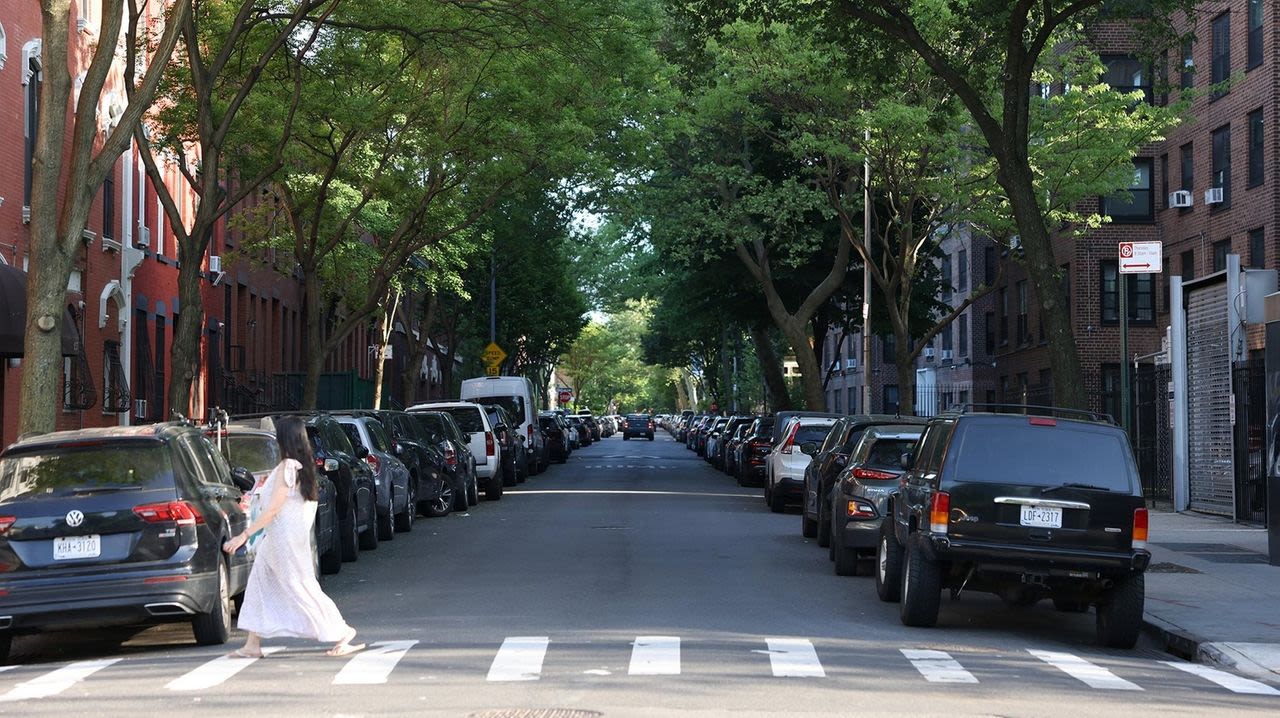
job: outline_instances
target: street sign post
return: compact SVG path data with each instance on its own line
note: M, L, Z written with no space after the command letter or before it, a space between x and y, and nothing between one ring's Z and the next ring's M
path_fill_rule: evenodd
M568 404L572 400L573 394L571 390L567 389L560 389L557 396L559 404L563 405Z
M1121 412L1120 423L1127 433L1130 428L1131 385L1130 362L1128 355L1128 317L1127 274L1157 274L1162 272L1162 241L1141 241L1139 242L1120 242L1118 246L1118 305L1120 326L1121 380Z

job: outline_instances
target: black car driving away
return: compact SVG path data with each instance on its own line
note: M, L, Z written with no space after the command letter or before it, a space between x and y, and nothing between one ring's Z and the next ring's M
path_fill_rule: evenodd
M654 440L655 425L652 417L647 414L628 414L623 421L623 439L628 440L633 437L639 437L646 438L651 441Z
M53 630L190 621L197 644L224 644L231 633L231 602L246 587L251 561L246 550L227 557L221 549L224 541L246 529L247 519L239 504L242 492L252 487L253 477L244 469L233 470L199 430L187 424L168 423L131 427L116 427L49 433L16 442L0 454L0 658L7 658L13 635Z
M929 422L915 452L901 457L905 472L900 489L891 494L877 552L876 588L882 600L901 601L901 621L909 626L931 626L937 621L942 590L992 592L1011 605L1026 606L1050 597L1058 611L1083 612L1096 605L1098 643L1111 648L1133 648L1142 625L1144 602L1144 574L1151 556L1147 548L1148 515L1128 437L1107 417L1072 410L1017 406L1008 413L966 410L938 416Z

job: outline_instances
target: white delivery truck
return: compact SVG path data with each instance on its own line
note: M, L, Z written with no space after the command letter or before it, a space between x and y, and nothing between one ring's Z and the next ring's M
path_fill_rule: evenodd
M537 395L530 380L524 377L510 376L487 376L466 379L461 383L460 400L486 404L499 404L519 423L518 434L525 441L527 461L527 476L539 473L549 465L547 446L537 423Z

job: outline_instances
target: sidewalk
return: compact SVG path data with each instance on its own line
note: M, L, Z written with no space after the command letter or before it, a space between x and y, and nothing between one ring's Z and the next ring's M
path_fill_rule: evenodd
M1151 511L1150 520L1151 566L1146 575L1145 627L1172 651L1191 659L1219 664L1258 678L1280 682L1280 567L1267 563L1267 530L1236 524L1227 519L1200 514Z

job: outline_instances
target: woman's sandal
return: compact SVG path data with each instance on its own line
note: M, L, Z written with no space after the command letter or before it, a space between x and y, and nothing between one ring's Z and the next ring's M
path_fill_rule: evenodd
M359 644L344 643L326 651L326 655L333 657L340 657L350 655L365 649L367 645L363 643Z
M231 658L240 658L251 659L264 658L266 654L260 653L255 653L246 651L242 648L230 652L225 656Z

